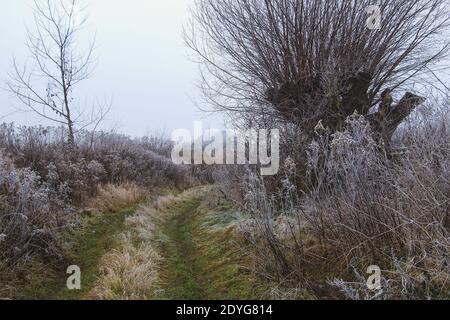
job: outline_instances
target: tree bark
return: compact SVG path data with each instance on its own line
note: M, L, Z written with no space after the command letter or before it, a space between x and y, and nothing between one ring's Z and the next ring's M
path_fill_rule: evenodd
M390 96L390 92L385 91L377 113L369 115L367 118L372 125L375 132L379 134L385 143L389 144L393 135L399 126L412 112L415 109L425 101L425 98L413 94L409 92L406 93L396 106L392 106L392 97Z
M324 124L333 131L340 130L345 124L345 120L355 112L366 117L371 124L375 133L388 145L391 140L393 135L401 123L410 115L413 110L425 101L425 98L407 92L397 105L393 106L393 100L390 89L386 89L381 95L381 101L377 112L373 114L368 114L372 105L368 93L372 77L371 73L363 72L358 72L356 75L345 80L342 84L342 93L339 99L338 108L335 108L336 101L329 101L325 109L327 112L319 112L306 123L301 117L295 116L304 114L306 110L299 110L300 106L305 105L302 100L309 96L316 94L325 94L319 83L315 83L311 88L306 86L302 87L298 84L287 83L278 88L271 88L266 91L266 100L270 102L276 111L288 122L295 123L302 126L302 129L308 132L312 130L319 120L322 120Z

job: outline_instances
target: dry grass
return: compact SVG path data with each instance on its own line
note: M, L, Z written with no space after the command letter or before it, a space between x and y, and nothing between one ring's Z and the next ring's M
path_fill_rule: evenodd
M121 209L129 207L138 203L142 201L146 196L146 191L141 187L133 183L124 183L126 184L116 185L108 184L100 187L97 196L89 201L87 207L91 208L91 210L98 212L114 212Z
M159 274L158 269L162 259L158 253L152 242L156 230L156 226L160 218L160 211L155 208L170 200L165 197L157 199L153 205L143 205L137 210L136 214L130 217L126 221L126 226L129 231L125 232L120 235L120 243L119 247L103 257L100 266L101 274L94 288L90 292L89 297L94 299L141 300L154 298L158 296L157 290L159 282Z
M167 206L174 203L177 199L174 195L170 194L168 195L162 196L155 200L154 207L159 210L162 210L167 209Z
M147 242L143 242L139 245L135 245L131 233L122 234L121 244L119 248L104 256L101 263L101 276L97 282L96 286L90 293L90 298L105 300L137 300L148 299L156 295L159 279L158 268L161 258L155 249Z
M276 291L283 292L282 288L305 288L316 298L383 299L436 299L448 298L449 290L448 258L450 253L449 232L449 151L448 116L442 117L437 116L435 120L425 121L422 127L405 128L397 133L397 140L393 142L392 148L404 150L389 157L385 156L368 130L368 124L360 117L349 119L348 128L331 136L321 135L310 145L307 180L309 189L299 195L293 182L296 173L285 178L279 194L272 194L264 182L256 177L249 176L244 186L247 190L244 204L252 219L242 222L237 231L254 246L253 255L256 272L264 277L280 284ZM368 292L366 270L369 265L377 265L382 269L383 291Z

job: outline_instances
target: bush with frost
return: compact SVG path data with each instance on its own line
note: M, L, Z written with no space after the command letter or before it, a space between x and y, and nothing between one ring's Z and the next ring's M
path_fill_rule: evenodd
M300 282L310 288L313 294L334 296L340 292L348 298L438 298L448 296L448 264L450 253L449 215L450 203L450 133L448 113L441 113L399 128L388 150L384 144L378 142L366 120L355 114L347 119L345 128L332 134L318 123L315 136L307 148L306 171L303 177L305 188L297 188L289 174L278 177L280 183L277 192L268 192L267 182L250 175L246 180L246 209L254 216L248 238L254 243L257 271L268 278L281 280L295 286ZM367 287L354 270L363 275L369 265L378 265L383 271L383 293L367 292ZM288 158L287 167L295 167Z
M64 258L58 242L61 232L77 218L73 209L91 205L92 198L98 195L96 205L99 209L116 210L120 206L134 204L145 196L144 190L161 187L174 187L183 188L193 182L186 168L174 164L167 156L170 142L162 138L149 138L135 139L115 133L81 131L77 133L76 146L71 147L66 144L66 133L64 128L38 127L16 127L11 124L0 124L0 278L6 278L40 258L45 263Z
M0 154L0 274L4 275L31 262L36 255L46 258L61 258L61 251L55 237L55 232L64 226L70 211L59 196L64 195L64 191L54 194L50 185L42 181L38 174L29 169L20 169L15 167L11 160Z
M13 161L18 168L29 168L38 173L44 180L48 179L54 191L61 188L68 192L70 200L77 204L85 199L95 195L99 184L120 184L128 182L134 182L144 187L151 188L162 186L183 187L192 183L191 179L186 168L173 164L170 158L166 157L168 147L170 143L163 139L149 138L135 139L115 133L81 131L77 135L77 144L74 148L70 148L66 145L64 128L34 127L16 127L11 124L2 124L0 128L0 147Z

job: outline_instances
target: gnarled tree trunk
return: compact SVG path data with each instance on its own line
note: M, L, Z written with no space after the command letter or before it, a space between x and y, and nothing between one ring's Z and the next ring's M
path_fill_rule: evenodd
M334 96L322 99L327 104L327 108L319 108L328 111L327 113L319 112L314 113L315 104L305 108L305 97L309 98L314 101L318 101L317 97L320 96L326 97L327 92L318 82L315 88L307 88L298 84L283 84L280 89L272 88L266 91L267 100L271 103L273 107L287 122L291 122L303 126L302 129L306 132L312 132L312 130L319 120L333 131L339 130L343 127L348 116L356 112L366 117L371 124L375 133L388 145L394 133L401 123L410 115L413 110L425 101L425 98L407 92L397 105L393 105L393 100L390 89L386 89L382 94L380 104L376 113L369 114L373 104L369 97L369 91L372 75L366 72L360 72L342 82L339 96ZM310 122L306 122L302 119L305 114L310 114Z

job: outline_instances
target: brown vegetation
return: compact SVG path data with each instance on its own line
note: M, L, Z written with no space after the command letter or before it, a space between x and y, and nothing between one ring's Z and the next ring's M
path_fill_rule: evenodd
M242 232L254 246L255 272L292 292L304 289L316 298L440 298L448 296L449 216L449 173L448 88L434 80L436 69L445 68L442 60L448 52L449 9L445 0L422 0L378 1L382 16L380 29L368 28L366 9L372 1L235 0L229 1L198 0L192 21L186 32L186 41L198 56L202 71L202 86L207 100L217 111L226 112L240 128L279 128L282 134L281 157L285 165L277 176L260 178L249 168L222 168L212 175L219 182L224 182L223 192L254 217L242 226ZM384 276L383 291L370 292L364 284L365 268L374 264L381 266ZM443 94L434 100L432 87Z

